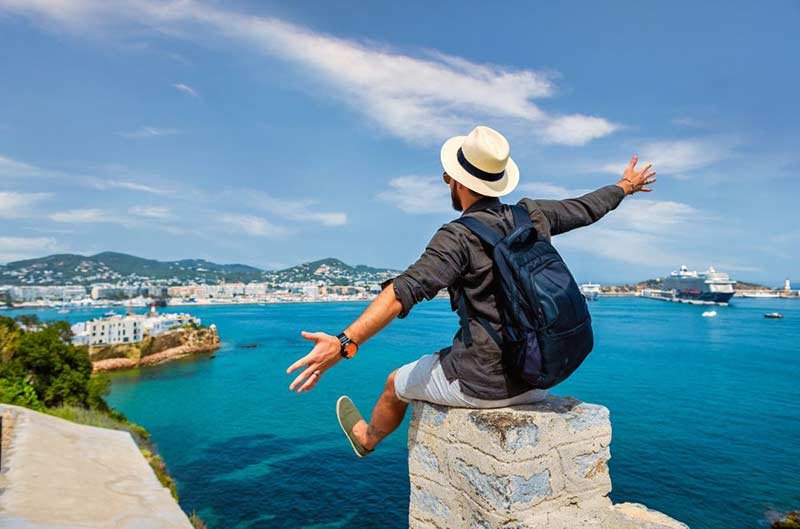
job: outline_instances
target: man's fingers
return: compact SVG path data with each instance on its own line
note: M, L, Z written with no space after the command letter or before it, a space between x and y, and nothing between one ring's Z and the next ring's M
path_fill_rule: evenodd
M307 380L317 369L316 364L312 364L299 375L295 379L290 385L288 389L293 390L304 380Z
M653 183L657 181L657 179L655 178L647 178L644 182L645 185L648 185Z
M301 335L304 339L311 341L316 341L323 336L324 336L324 333L318 332L311 332L303 331L302 330Z
M645 173L652 167L652 163L648 163L641 169L641 173Z
M286 373L289 374L301 367L307 365L310 361L310 354L298 360L294 363L287 369Z
M646 192L651 192L652 190L652 189L647 187L643 187L642 189L641 187L641 191Z
M649 178L655 175L656 173L656 171L651 171L644 174L644 178Z
M634 168L636 164L638 161L638 156L634 155L631 159L628 165L629 168Z
M313 388L321 378L321 375L319 374L312 373L306 380L304 384L298 389L298 393L301 392L307 391Z

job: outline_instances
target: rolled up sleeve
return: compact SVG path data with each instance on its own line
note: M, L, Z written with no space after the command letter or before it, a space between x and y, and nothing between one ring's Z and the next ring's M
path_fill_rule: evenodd
M402 311L398 317L402 318L406 316L414 305L423 300L429 300L435 297L441 290L450 286L461 276L467 265L468 257L462 234L455 226L448 224L438 230L418 260L400 275L383 283L382 288L392 284L396 296L402 305Z

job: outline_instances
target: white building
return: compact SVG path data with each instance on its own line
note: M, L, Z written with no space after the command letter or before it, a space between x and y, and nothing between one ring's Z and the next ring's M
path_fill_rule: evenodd
M77 344L94 346L103 345L110 345L140 342L143 338L143 325L141 316L126 316L116 315L105 318L99 318L76 324L71 327L74 335L73 343Z
M201 320L189 314L182 313L176 314L157 314L152 310L146 315L118 315L90 320L72 325L73 343L79 345L99 346L141 342L146 336L157 336L190 324L201 325Z

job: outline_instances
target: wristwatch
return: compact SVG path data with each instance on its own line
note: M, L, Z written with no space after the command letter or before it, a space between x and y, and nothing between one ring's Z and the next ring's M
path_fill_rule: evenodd
M343 331L337 337L340 343L340 355L344 358L349 359L353 358L356 354L358 350L358 344L350 339Z

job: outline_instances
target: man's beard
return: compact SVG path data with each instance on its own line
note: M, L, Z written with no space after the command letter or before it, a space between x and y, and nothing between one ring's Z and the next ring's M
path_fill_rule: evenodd
M452 206L455 210L459 212L463 211L463 207L460 199L456 192L455 186L451 186L451 200Z

